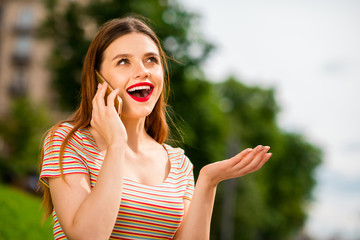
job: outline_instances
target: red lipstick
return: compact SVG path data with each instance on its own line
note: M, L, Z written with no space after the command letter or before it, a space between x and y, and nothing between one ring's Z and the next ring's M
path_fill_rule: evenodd
M141 102L145 102L149 100L152 94L154 87L154 85L148 82L142 82L130 86L126 89L127 93L136 101Z

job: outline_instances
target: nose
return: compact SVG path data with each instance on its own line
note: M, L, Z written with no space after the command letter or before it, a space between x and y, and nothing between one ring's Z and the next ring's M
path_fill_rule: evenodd
M139 63L135 65L137 66L134 67L133 76L134 79L146 79L150 77L150 73L148 69L146 68L142 62Z

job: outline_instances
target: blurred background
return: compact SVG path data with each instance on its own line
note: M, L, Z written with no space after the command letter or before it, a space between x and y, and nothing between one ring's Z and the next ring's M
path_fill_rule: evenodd
M353 0L284 1L280 0L199 1L153 0L84 0L80 1L36 0L0 0L0 239L52 239L51 218L41 225L41 198L37 192L38 165L42 134L57 121L67 118L78 104L82 63L90 42L100 25L108 19L125 16L130 13L142 15L151 20L150 24L160 38L168 55L180 62L169 60L172 93L169 100L174 124L181 129L181 133L174 130L171 136L171 144L183 147L193 163L195 176L205 164L232 156L242 149L260 144L272 146L273 158L261 171L242 178L221 183L218 189L211 229L211 239L270 240L286 239L299 240L360 240L360 113L358 106L360 85L360 2Z

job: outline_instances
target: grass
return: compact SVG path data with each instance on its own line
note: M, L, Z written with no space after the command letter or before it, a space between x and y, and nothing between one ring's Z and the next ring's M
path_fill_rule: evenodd
M52 232L52 221L51 217L42 225L42 211L40 210L41 202L40 198L29 194L15 188L0 184L0 240L6 240L10 239L15 240L42 240L42 239L46 240L53 239Z

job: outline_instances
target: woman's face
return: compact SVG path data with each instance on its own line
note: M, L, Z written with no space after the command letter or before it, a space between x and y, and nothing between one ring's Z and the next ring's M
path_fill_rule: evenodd
M152 111L163 89L163 69L161 64L159 52L157 47L153 40L146 35L141 33L131 33L120 37L115 40L108 46L103 55L103 61L100 67L100 72L112 87L120 89L119 94L123 101L123 108L121 116L131 118L139 118L148 116Z

